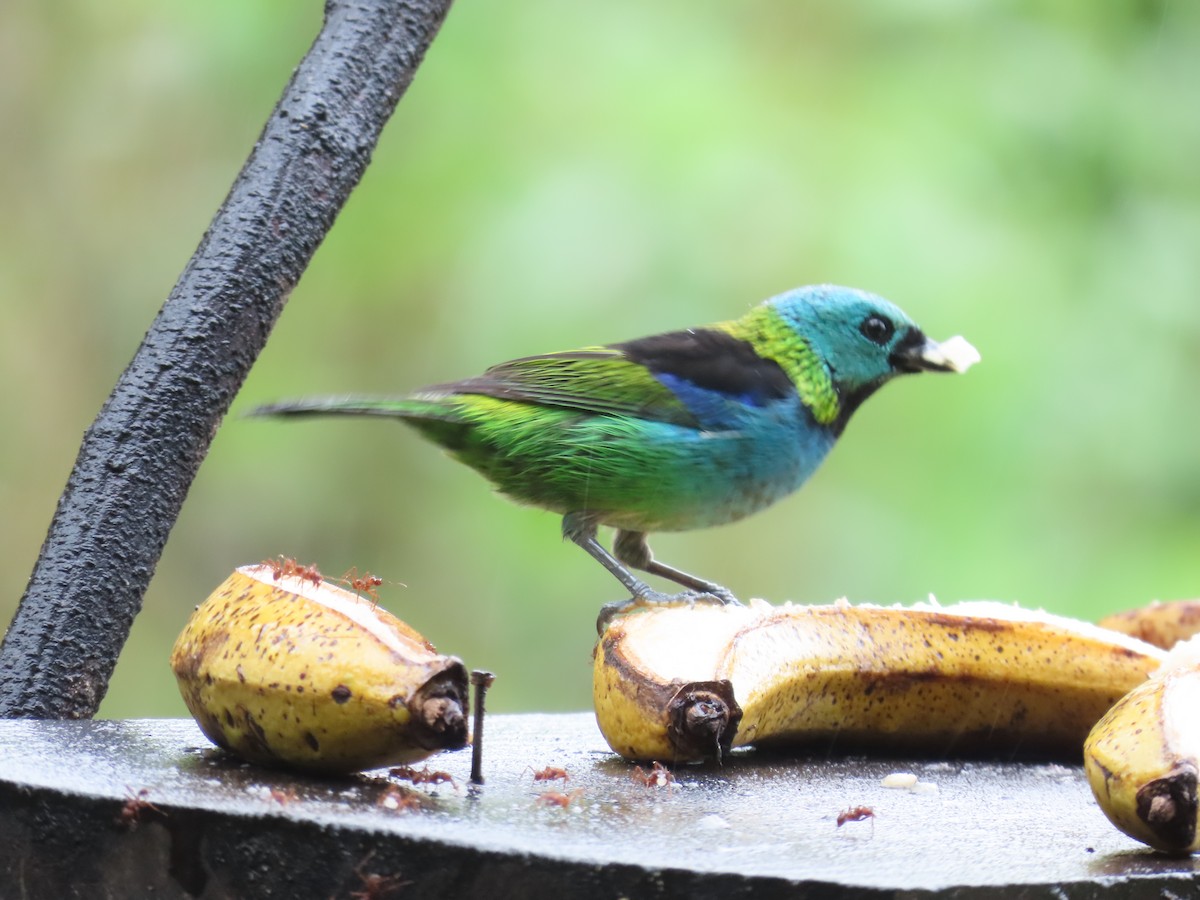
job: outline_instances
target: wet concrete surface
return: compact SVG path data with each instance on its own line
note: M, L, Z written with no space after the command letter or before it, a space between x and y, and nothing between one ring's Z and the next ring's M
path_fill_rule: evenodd
M299 776L248 766L213 749L190 720L0 721L0 898L101 897L476 898L858 898L1058 898L1190 896L1200 894L1192 859L1156 855L1112 828L1094 803L1080 767L1053 764L771 756L739 751L722 766L677 768L674 785L648 786L606 747L590 714L488 716L482 788L468 788L470 750L434 756L428 770L446 772L454 780L415 786L383 770L338 780ZM899 770L919 777L917 790L886 788L881 780ZM567 781L535 781L534 772L550 766L567 770ZM838 826L839 812L867 806L874 815Z

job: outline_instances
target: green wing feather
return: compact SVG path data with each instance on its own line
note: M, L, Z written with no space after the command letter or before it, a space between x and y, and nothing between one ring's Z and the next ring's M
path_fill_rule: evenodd
M631 417L697 428L699 423L674 394L643 366L630 360L617 348L593 347L584 349L521 358L493 366L480 376L417 391L415 397L426 398L448 394L476 394L504 400L594 414Z
M460 427L475 423L473 397L491 398L520 418L534 406L555 414L584 414L634 418L699 429L699 422L667 387L642 365L630 360L617 348L597 347L526 357L496 365L477 377L423 388L406 397L391 398L363 396L319 397L262 406L252 411L252 415L302 416L357 415L406 419L442 445L453 446L461 442ZM498 406L487 404L495 414Z

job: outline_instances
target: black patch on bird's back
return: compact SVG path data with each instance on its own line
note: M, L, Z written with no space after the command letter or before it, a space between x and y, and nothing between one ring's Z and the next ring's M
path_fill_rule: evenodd
M644 366L652 373L676 376L702 388L745 399L759 404L789 396L796 388L776 361L760 357L751 344L721 331L706 329L695 329L666 333L611 345L612 349L620 350L629 360Z

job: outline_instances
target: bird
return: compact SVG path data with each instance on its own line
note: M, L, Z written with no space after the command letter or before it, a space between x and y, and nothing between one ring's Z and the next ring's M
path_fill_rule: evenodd
M517 358L463 380L430 386L399 397L328 396L273 403L251 410L254 416L373 416L400 420L480 474L508 499L562 515L562 535L588 553L619 581L631 597L605 608L739 601L727 588L656 560L646 535L729 524L767 507L800 488L824 460L861 404L892 377L919 372L964 372L981 357L962 336L934 342L895 304L865 291L830 284L794 288L755 305L737 319L605 345ZM684 589L672 595L652 588L633 569L674 583ZM615 529L611 553L598 540L601 525Z

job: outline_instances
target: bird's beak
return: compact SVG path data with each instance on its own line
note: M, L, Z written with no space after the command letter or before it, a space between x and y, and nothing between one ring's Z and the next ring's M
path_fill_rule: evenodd
M891 355L891 362L894 368L902 372L936 371L963 373L981 359L979 352L961 336L955 336L940 343L928 338L918 329L912 328L901 340Z

